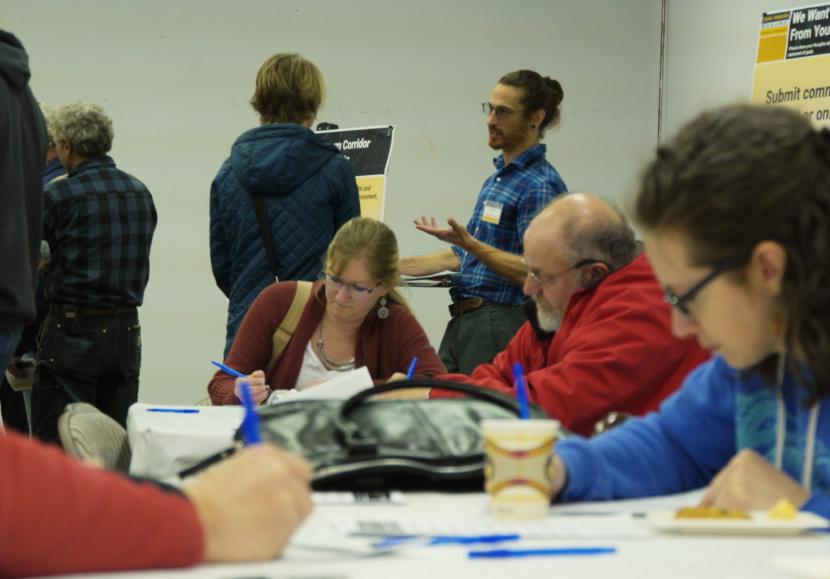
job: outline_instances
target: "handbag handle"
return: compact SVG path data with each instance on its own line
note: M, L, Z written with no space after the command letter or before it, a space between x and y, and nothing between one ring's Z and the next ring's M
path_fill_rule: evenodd
M338 440L352 453L376 453L378 442L373 440L362 438L358 426L348 416L369 398L379 394L399 390L424 387L448 390L467 394L474 398L491 403L520 416L520 412L517 400L513 397L506 394L478 386L455 382L421 378L410 380L404 380L375 386L359 392L344 402L334 420L334 425L337 431Z

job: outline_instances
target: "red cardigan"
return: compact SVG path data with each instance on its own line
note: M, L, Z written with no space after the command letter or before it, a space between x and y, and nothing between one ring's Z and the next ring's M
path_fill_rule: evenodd
M552 339L540 341L528 321L524 324L502 352L495 357L492 363L479 365L471 375L449 374L437 378L466 382L509 393L513 392L513 362L520 362L525 366L530 397L551 416L561 421L565 427L583 435L590 434L596 422L612 411L641 415L657 409L660 403L680 386L690 371L709 358L709 353L700 348L694 338L679 340L672 336L669 306L664 302L663 293L644 254L625 267L610 275L595 288L580 290L572 296L560 328ZM452 396L451 392L435 391L430 394L435 397Z
M7 577L174 567L197 564L203 557L203 533L195 507L181 495L163 491L148 483L139 484L111 471L84 465L68 457L56 447L42 444L12 433L0 434L0 576Z
M395 304L388 304L390 316L385 321L377 317L375 310L370 311L358 332L355 355L355 367L366 366L374 380L383 380L396 372L406 372L413 356L418 356L417 375L430 377L447 371L430 344L423 329L412 314L405 307ZM265 370L271 356L273 334L287 313L296 290L296 281L275 283L263 290L254 302L245 317L235 338L225 364L247 375L257 370ZM266 377L266 383L276 389L292 389L296 383L302 364L305 350L325 311L326 302L323 284L319 282L312 288L312 295L304 309L297 327L285 350ZM208 386L210 397L214 405L240 404L234 393L234 378L221 371L216 372Z

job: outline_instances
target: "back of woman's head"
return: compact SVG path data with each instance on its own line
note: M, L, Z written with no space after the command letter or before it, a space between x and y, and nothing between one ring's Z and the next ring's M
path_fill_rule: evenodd
M369 275L375 281L391 288L395 286L400 278L398 245L394 232L386 225L376 220L364 217L357 217L348 221L338 230L329 246L326 257L326 265L331 272L336 275L340 274L352 260L362 259Z
M657 155L645 170L635 208L636 219L648 232L680 234L687 244L688 257L694 266L714 266L733 263L737 269L748 262L755 247L762 241L775 241L785 248L787 259L779 302L786 325L785 338L789 351L799 349L805 353L815 379L830 394L830 130L816 130L800 113L783 107L770 106L735 105L704 113L685 126L672 141L658 148Z
M321 72L315 65L298 54L288 53L279 53L270 57L261 65L256 78L256 88L250 103L259 114L262 121L266 123L292 123L301 124L315 118L324 98L324 82Z

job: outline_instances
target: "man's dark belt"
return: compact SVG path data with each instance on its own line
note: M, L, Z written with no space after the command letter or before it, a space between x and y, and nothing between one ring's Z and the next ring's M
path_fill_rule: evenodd
M487 304L485 300L479 297L469 297L456 301L448 306L450 315L454 318L462 314L479 308Z
M137 311L137 306L121 306L99 307L91 307L68 304L54 303L50 305L49 312L60 314L66 317L74 317L80 315L113 315L123 313L132 313Z

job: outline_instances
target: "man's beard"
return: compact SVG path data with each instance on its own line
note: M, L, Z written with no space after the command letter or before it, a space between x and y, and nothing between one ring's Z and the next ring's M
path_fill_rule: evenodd
M536 306L538 326L545 332L554 332L558 330L562 322L563 314L553 309L549 304L535 294L532 298Z

